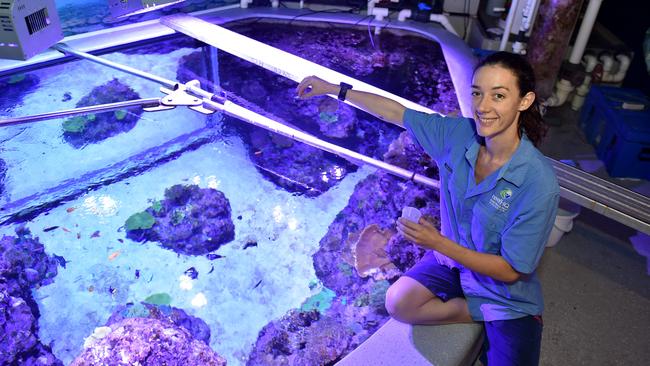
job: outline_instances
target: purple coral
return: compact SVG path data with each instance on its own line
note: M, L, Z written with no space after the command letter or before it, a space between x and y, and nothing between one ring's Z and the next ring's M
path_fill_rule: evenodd
M127 318L137 317L155 319L170 322L185 329L196 339L208 344L210 340L210 330L208 325L201 319L187 314L184 310L166 305L156 305L143 302L139 304L128 304L120 307L113 312L106 324L108 327Z
M34 287L47 285L52 282L57 273L57 261L46 254L43 246L36 238L32 238L30 231L22 226L16 230L17 237L3 236L0 240L0 335L0 365L63 365L52 353L50 348L42 344L38 337L38 324L39 310L30 290Z
M134 128L142 113L142 109L137 109L132 111L120 110L114 111L75 117L66 120L63 124L63 136L66 141L76 148L80 148L90 143L95 143L124 132L126 132ZM141 97L132 89L115 78L106 84L96 87L76 104L76 107L83 107L138 99Z
M215 189L207 188L203 189L195 185L175 185L165 190L165 199L157 202L145 211L155 219L153 226L149 228L131 230L127 227L127 237L136 240L146 240L160 242L162 246L181 254L192 255L202 255L216 250L222 245L234 239L234 225L231 218L231 210L229 201L222 192Z
M256 366L293 365L300 366L329 365L342 358L349 348L353 335L353 331L339 320L331 317L321 317L317 310L306 312L292 311L280 320L270 323L261 330L256 345L247 362L247 366Z
M33 238L28 228L20 227L16 229L17 237L9 236L3 236L0 240L0 278L9 279L8 283L13 283L13 289L28 289L37 286L44 286L52 283L57 273L57 260L47 255L44 246L39 242L38 237Z
M136 318L126 318L102 330L99 334L91 336L80 355L76 357L70 366L80 366L136 364L144 366L152 366L165 365L172 366L179 365L225 366L227 362L203 342L193 338L187 330L163 319Z
M4 183L6 176L7 167L5 161L2 159L0 159L0 197L4 192Z

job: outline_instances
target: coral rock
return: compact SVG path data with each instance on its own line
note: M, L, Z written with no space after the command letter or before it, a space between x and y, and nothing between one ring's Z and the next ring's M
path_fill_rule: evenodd
M385 249L388 242L394 234L390 229L382 230L378 225L374 224L366 227L362 232L353 247L354 263L356 269L359 275L364 278L370 276L377 280L389 279L400 274L399 270L390 260Z
M139 318L128 318L110 326L110 332L104 326L99 331L94 333L86 343L87 347L82 352L70 365L75 366L108 365L157 365L189 365L222 366L227 362L203 342L193 338L188 331L169 322L155 319Z

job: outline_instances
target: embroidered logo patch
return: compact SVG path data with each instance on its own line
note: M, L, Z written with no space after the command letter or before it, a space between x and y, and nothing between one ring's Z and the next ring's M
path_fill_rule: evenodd
M493 194L489 202L491 206L498 210L502 212L506 212L510 208L510 204L508 201L512 196L512 189L506 188L499 192L499 195Z

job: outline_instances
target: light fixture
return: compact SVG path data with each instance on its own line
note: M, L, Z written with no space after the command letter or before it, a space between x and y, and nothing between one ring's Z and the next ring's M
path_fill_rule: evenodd
M109 0L109 6L111 14L114 18L120 18L160 9L167 6L182 2L185 0Z
M0 59L26 60L46 49L64 38L54 0L4 0L0 2Z

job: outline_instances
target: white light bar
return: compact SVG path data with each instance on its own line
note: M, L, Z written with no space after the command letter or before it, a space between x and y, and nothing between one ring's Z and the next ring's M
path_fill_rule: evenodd
M167 6L177 4L186 0L109 0L109 6L111 14L114 18L120 18L157 10Z
M358 80L332 70L284 51L275 48L216 25L185 14L176 14L160 18L161 23L177 31L262 67L297 82L311 75L315 75L325 80L335 84L343 82L353 85L355 90L360 90L384 96L394 100L409 108L430 113L434 111L415 103Z

